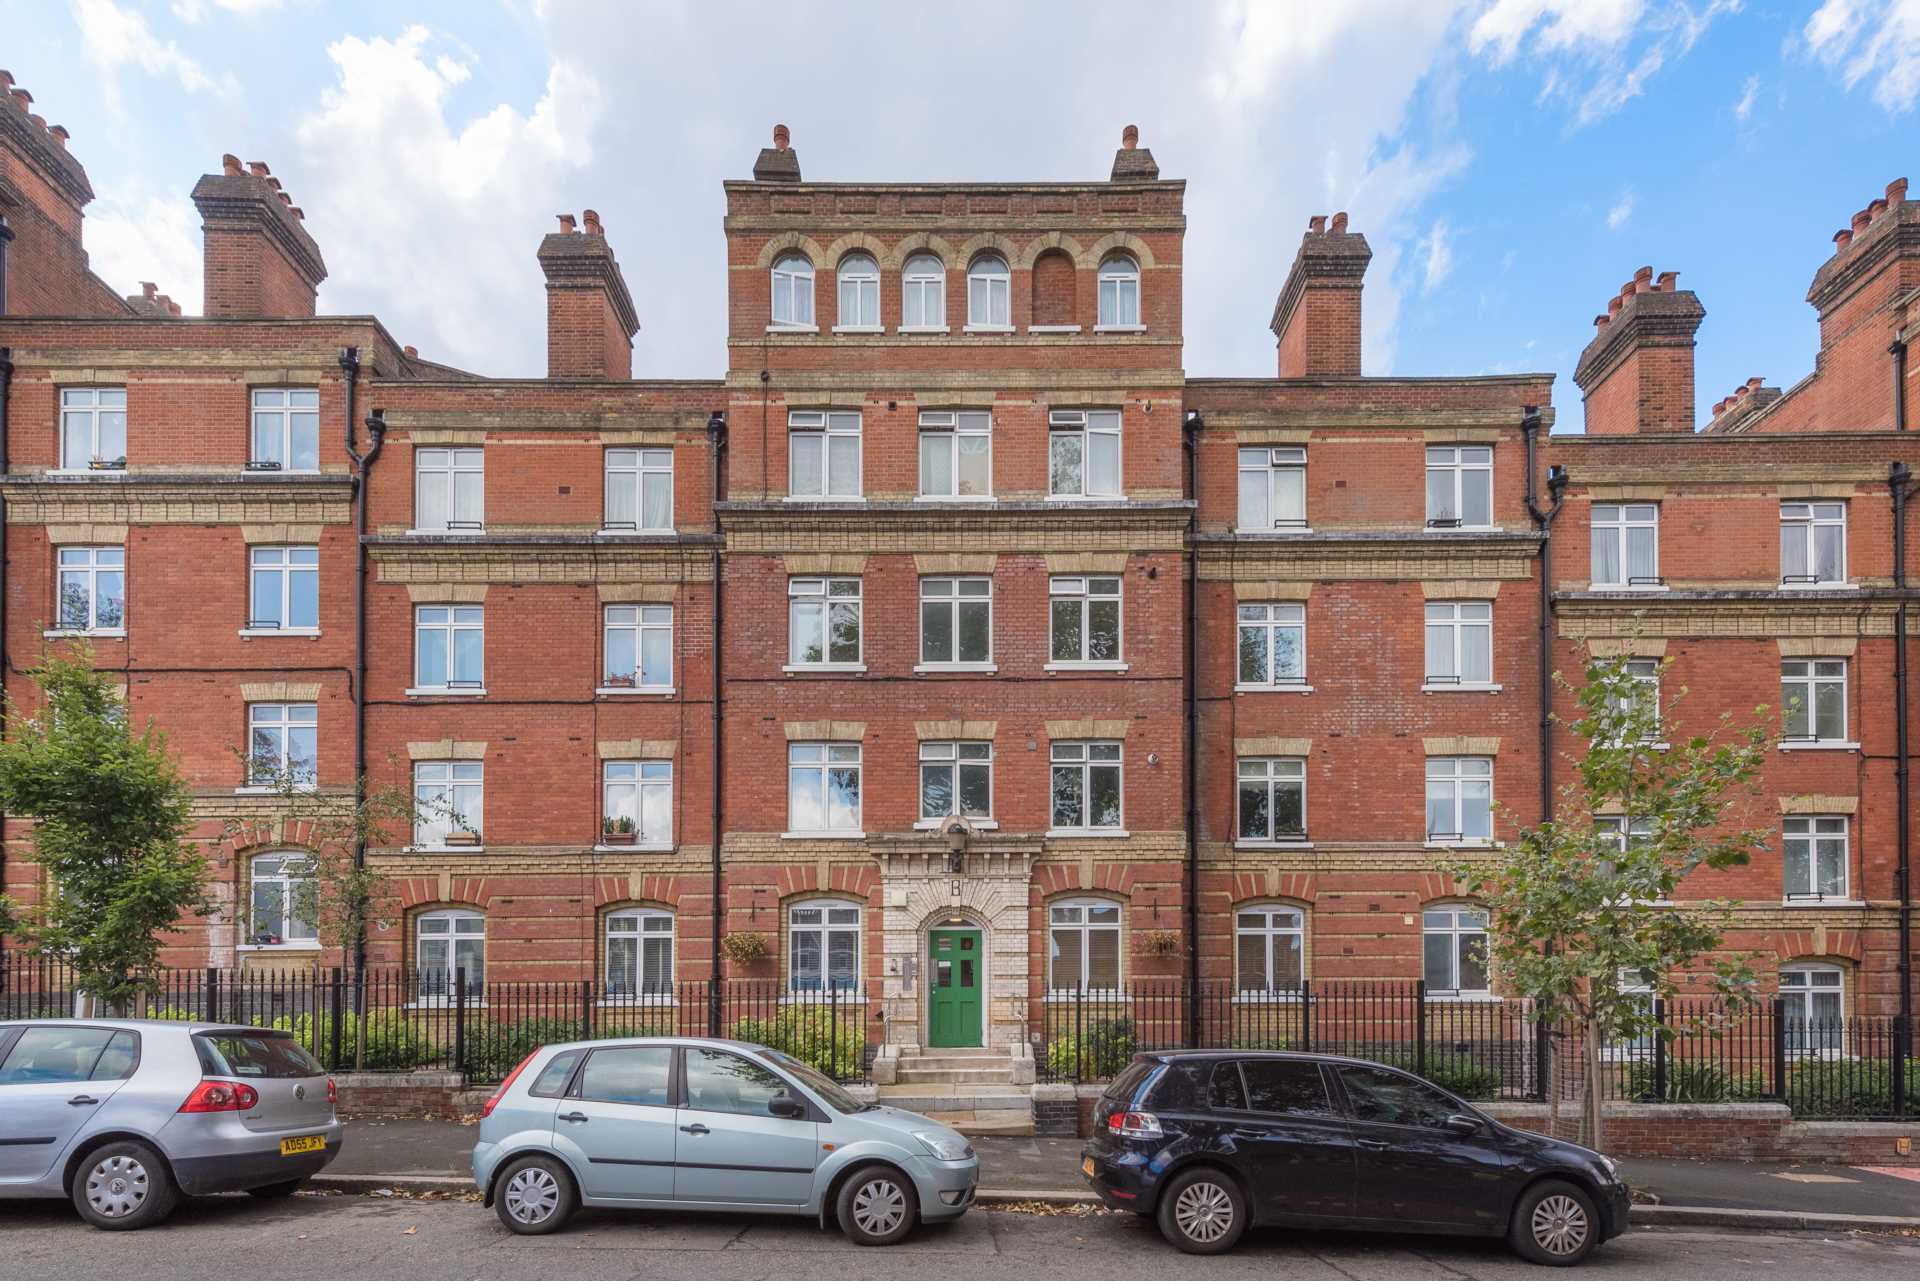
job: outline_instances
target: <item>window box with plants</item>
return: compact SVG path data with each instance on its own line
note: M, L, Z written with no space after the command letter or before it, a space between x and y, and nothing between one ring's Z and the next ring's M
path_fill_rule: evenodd
M444 838L445 845L452 847L479 847L482 843L481 834L477 831L462 828L449 831Z
M602 844L614 846L630 846L637 843L637 828L633 819L624 815L604 818L601 839Z

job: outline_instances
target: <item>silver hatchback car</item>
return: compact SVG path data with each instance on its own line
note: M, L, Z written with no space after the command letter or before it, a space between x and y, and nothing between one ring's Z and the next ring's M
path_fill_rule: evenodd
M580 1205L773 1213L835 1218L849 1239L861 1245L892 1245L922 1223L958 1218L974 1203L979 1160L963 1135L917 1114L862 1102L808 1064L766 1047L728 1040L640 1038L547 1046L527 1056L485 1106L472 1162L476 1183L505 1226L522 1235L555 1232Z
M241 1191L264 1197L287 1195L338 1156L342 1138L331 1078L288 1033L251 1027L139 1020L0 1022L0 1198L70 1198L83 1218L99 1228L126 1230L149 1226L167 1216L180 1196Z

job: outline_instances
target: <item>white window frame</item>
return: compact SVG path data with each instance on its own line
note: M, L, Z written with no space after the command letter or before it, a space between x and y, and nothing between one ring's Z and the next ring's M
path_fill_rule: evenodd
M1049 578L1047 626L1048 634L1048 660L1044 670L1088 670L1127 671L1124 641L1125 629L1124 576L1119 574L1092 574L1088 575L1056 575ZM1093 657L1091 617L1094 603L1111 601L1115 606L1114 651L1111 657ZM1078 609L1080 642L1078 655L1062 656L1054 647L1054 618L1059 606Z
M312 545L257 545L249 548L249 611L242 635L319 635L319 548ZM312 578L313 624L292 624L296 577Z
M295 788L317 787L318 725L317 704L310 702L256 702L247 704L248 734L246 787L251 788L274 787L283 775ZM302 768L295 755L295 740L302 730L311 750ZM270 745L262 750L262 734Z
M88 386L61 388L60 393L60 470L75 472L104 471L125 471L127 464L127 403L125 387ZM75 427L83 427L87 435L86 457L74 458L69 434ZM112 450L112 420L117 417L117 450ZM103 426L107 426L108 438L103 441Z
M1123 416L1120 410L1050 410L1048 417L1048 469L1049 499L1065 501L1109 501L1123 499L1125 490ZM1078 489L1055 489L1055 458L1063 439L1077 442L1079 480ZM1096 443L1105 449L1110 439L1113 456L1114 489L1092 489L1089 461Z
M1114 253L1106 256L1099 265L1096 278L1097 288L1095 332L1144 332L1141 311L1141 274L1137 264L1129 255Z
M1848 736L1850 717L1848 702L1849 661L1843 657L1826 658L1808 657L1781 659L1781 709L1783 729L1782 747L1787 750L1812 747L1854 747ZM1825 736L1819 733L1818 696L1822 687L1838 689L1841 725L1837 736ZM1796 736L1787 733L1787 721L1791 712L1790 701L1800 699L1801 713L1805 718L1807 734ZM1820 669L1837 665L1838 675Z
M671 533L674 528L674 481L673 450L668 447L610 448L604 451L603 531L610 533ZM665 524L648 524L645 520L647 511L646 494L649 486L657 488L664 483L666 520ZM614 496L620 490L630 490L635 519L630 522L616 522L613 518Z
M1306 612L1303 604L1284 602L1243 602L1236 607L1235 690L1241 692L1264 692L1277 691L1311 693L1312 689L1307 682ZM1249 681L1241 663L1243 634L1250 631L1262 633L1264 679ZM1297 633L1298 673L1282 675L1275 659L1279 651L1277 641L1281 633Z
M1125 962L1124 931L1126 908L1121 901L1105 898L1083 897L1058 901L1049 905L1047 939L1047 980L1049 997L1070 998L1080 995L1105 994L1119 996L1125 992ZM1115 960L1114 986L1110 988L1095 988L1089 983L1091 944L1095 936L1112 936ZM1072 986L1063 986L1055 973L1055 965L1061 953L1058 936L1064 934L1078 938L1079 978ZM1110 922L1089 920L1089 913L1096 911L1112 911L1114 919Z
M1787 1055L1792 1058L1837 1058L1846 1055L1847 972L1841 966L1819 963L1790 963L1780 968L1778 986L1779 995L1788 1011L1782 1033L1787 1043ZM1815 1019L1817 998L1831 993L1834 1016L1831 1021ZM1795 1036L1792 1008L1799 1006L1799 1036Z
M668 604L623 603L603 605L602 674L596 693L607 695L671 695L674 691L674 607ZM663 680L647 681L645 666L646 643L650 636L665 635L667 662ZM621 683L623 674L611 670L616 633L631 633L635 664L629 683Z
M1236 529L1244 533L1311 533L1306 511L1306 478L1307 450L1300 447L1241 447L1237 451L1238 502ZM1266 522L1249 521L1250 486L1258 491L1257 499ZM1283 497L1293 503L1298 514L1284 515L1280 510Z
M930 502L980 502L993 500L992 454L992 415L984 410L930 411L922 410L918 419L918 500ZM962 493L961 461L963 445L969 442L984 443L984 451L976 456L984 458L986 470L985 487L976 492ZM927 488L929 450L943 452L951 483L950 492L937 492Z
M990 576L972 575L926 576L920 579L920 658L915 671L970 671L991 673L997 671L994 656L993 580ZM962 610L983 606L986 614L987 651L983 659L959 659ZM926 621L930 610L946 612L952 645L947 658L929 657Z
M1426 483L1424 491L1427 507L1425 524L1428 529L1491 529L1495 527L1492 474L1493 447L1484 445L1452 445L1426 447ZM1487 518L1485 522L1469 523L1464 515L1470 477L1477 483L1483 477L1487 496ZM1448 498L1436 512L1433 502L1433 483L1437 473L1445 473Z
M416 1005L452 1005L456 971L462 968L459 959L462 942L479 942L480 965L467 967L465 995L468 1005L485 999L485 914L471 909L448 908L419 913L414 922L414 953L416 984ZM428 952L444 948L444 961L428 962Z
M1660 660L1649 658L1629 658L1625 664L1625 674L1641 691L1637 696L1647 701L1652 710L1655 723L1653 729L1654 737L1646 741L1651 745L1660 745L1662 712L1661 691L1661 679L1662 665ZM1631 710L1623 707L1623 711Z
M789 501L826 502L861 501L863 496L864 444L862 414L856 411L791 410L788 415ZM801 439L818 439L820 459L818 490L801 490L798 485L797 471L800 451L796 446ZM845 463L836 471L834 442L849 439L853 441L852 477L842 475Z
M796 742L788 744L788 837L811 838L860 839L866 835L862 829L862 810L864 802L863 744L848 742ZM796 789L812 776L818 776L819 792L827 826L802 829L797 823L796 799L799 793ZM850 776L853 782L853 802L845 822L835 825L832 779L836 774Z
M919 743L918 816L915 828L936 829L949 817L962 816L976 827L990 829L997 827L993 819L994 769L994 754L992 741L962 740L928 741ZM961 802L960 774L967 770L985 771L987 798L986 808L978 812L964 811ZM948 779L950 804L944 813L928 813L926 779L930 771L943 772Z
M1781 585L1787 589L1816 589L1848 586L1847 569L1847 542L1848 504L1843 501L1811 500L1781 503ZM1837 572L1832 577L1820 577L1818 569L1818 547L1822 530L1836 530L1838 534ZM1804 575L1788 575L1788 548L1790 539L1799 543L1809 573Z
M483 605L470 603L422 604L414 606L414 685L407 690L408 695L432 694L477 697L485 696L485 629ZM468 632L478 633L480 643L480 671L474 678L458 677L456 665L459 653L458 635ZM421 658L423 646L436 645L444 654L446 678L443 683L429 684L422 674Z
M56 615L53 633L117 636L126 635L127 597L126 549L122 546L79 546L63 545L55 548ZM118 619L102 619L102 579L118 581ZM85 596L85 619L70 618L68 591L69 583L79 585Z
M673 766L670 760L602 760L600 848L662 850L673 848ZM605 840L607 822L616 817L631 817L635 826L635 842L629 846L607 846ZM664 826L650 830L647 823L649 798L664 797Z
M863 580L858 577L830 576L790 577L788 585L789 612L788 627L789 651L785 671L822 671L865 672ZM852 658L832 658L833 622L836 613L850 607L853 611L856 635L856 655ZM818 612L819 661L802 658L800 609L803 605L815 606Z
M319 394L317 388L284 387L264 388L257 387L250 390L249 455L248 469L255 471L278 471L299 474L313 474L319 472ZM293 461L297 429L303 436L309 425L303 420L296 430L295 419L311 420L313 466L293 467ZM277 453L277 458L264 456L261 448L263 427L268 434L272 448L265 453Z
M1447 601L1431 600L1425 602L1423 614L1424 664L1425 672L1421 689L1425 692L1488 691L1502 688L1493 678L1493 601L1467 600ZM1484 636L1486 679L1468 680L1464 675L1473 646ZM1440 639L1442 666L1452 670L1435 671L1435 639Z
M1844 815L1795 815L1784 816L1782 820L1782 854L1783 902L1789 905L1815 905L1854 902L1851 892L1851 864L1850 819ZM1834 893L1825 893L1820 889L1823 866L1829 861L1822 856L1821 846L1830 847L1836 841L1838 845L1838 887ZM1805 846L1806 878L1797 884L1790 880L1789 847L1797 844Z
M1242 757L1237 759L1234 820L1237 843L1245 845L1303 844L1308 841L1308 801L1307 760L1301 757ZM1265 792L1267 820L1265 832L1249 832L1244 829L1242 794L1250 788ZM1285 831L1278 826L1278 796L1284 790L1297 790L1299 795L1300 828L1296 831Z
M904 262L902 273L902 315L900 330L904 333L947 333L948 329L945 289L947 281L945 264L934 254L923 252L910 255Z
M1486 909L1469 904L1438 904L1425 907L1422 913L1422 978L1426 980L1427 938L1439 936L1449 939L1449 976L1453 985L1436 987L1428 979L1427 994L1444 999L1485 998L1491 995L1490 915ZM1488 974L1487 986L1460 987L1462 950L1466 942L1475 937L1481 938L1483 951L1482 967Z
M1234 932L1235 996L1238 1001L1298 1000L1303 990L1306 970L1305 912L1296 906L1273 903L1248 903L1235 906ZM1276 981L1276 954L1289 940L1296 945L1294 954L1299 962L1299 972L1290 983ZM1244 940L1258 939L1263 956L1262 971L1258 976L1249 976L1245 963Z
M606 1003L663 1004L676 1003L677 922L674 913L661 908L621 908L607 913L603 925L604 952L602 970ZM616 946L631 943L630 984L618 984L615 978L614 958ZM664 973L653 982L648 982L648 953L659 954Z
M468 760L414 761L413 776L415 816L414 846L429 850L448 849L446 837L455 827L457 818L460 830L474 832L484 840L484 762ZM435 792L444 792L447 798L444 803L432 798ZM477 844L458 848L465 850L482 848Z
M248 863L248 939L257 940L264 934L278 938L280 942L249 942L240 946L246 950L292 949L311 950L319 947L317 909L313 920L300 920L295 902L299 886L305 885L309 911L316 909L316 870L310 857L295 851L256 854ZM273 930L262 930L260 920L259 887L271 884L280 887L280 911ZM271 869L263 872L263 864Z
M1125 824L1125 783L1124 744L1116 740L1057 740L1050 743L1049 760L1049 836L1064 837L1091 836L1124 837L1128 835ZM1112 770L1119 811L1112 825L1090 825L1093 771ZM1073 826L1062 826L1055 804L1055 781L1062 771L1077 773L1081 823Z
M1006 259L997 253L987 252L975 256L969 265L966 278L968 310L966 332L1012 332L1011 297L1011 270Z
M485 450L480 447L458 446L416 446L414 450L415 476L415 532L445 534L477 534L485 532ZM426 506L422 496L435 488L443 490L447 515L444 523L436 526L424 523L423 516ZM464 511L460 504L461 478L465 476L476 476L480 478L473 490L479 496Z
M815 266L805 254L790 250L777 256L770 270L770 305L768 330L772 331L787 330L801 332L815 332ZM786 315L781 315L783 291L786 299Z
M856 901L826 897L802 899L789 905L786 913L787 931L785 965L788 991L795 994L834 991L859 993L862 989L864 950L864 906ZM796 960L798 937L803 934L817 935L818 973L813 984L804 983ZM840 980L832 974L832 944L835 937L850 936L853 946L853 962L850 976Z
M1425 838L1427 845L1485 846L1493 844L1493 757L1472 757L1431 756L1426 758L1425 778L1426 786L1423 825L1428 827ZM1468 835L1466 831L1467 793L1470 785L1486 783L1486 836ZM1433 830L1429 822L1437 785L1450 793L1444 802L1450 809L1450 829Z
M1593 503L1590 515L1590 587L1638 591L1666 590L1659 571L1659 504L1640 502ZM1643 531L1651 538L1651 575L1631 574L1633 534ZM1618 574L1611 578L1603 576L1601 549L1610 545Z
M852 252L843 257L836 269L836 301L835 332L881 332L880 299L880 270L873 256L864 252Z

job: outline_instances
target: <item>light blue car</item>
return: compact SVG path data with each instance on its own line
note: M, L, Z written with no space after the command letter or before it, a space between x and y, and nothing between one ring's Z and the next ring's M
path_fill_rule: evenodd
M686 1209L818 1216L823 1228L831 1215L855 1244L886 1245L902 1240L917 1223L956 1219L972 1205L978 1183L978 1158L963 1135L914 1113L862 1102L814 1068L767 1047L727 1040L636 1038L547 1046L527 1056L485 1106L473 1160L474 1180L507 1229L523 1234L553 1233L581 1206Z

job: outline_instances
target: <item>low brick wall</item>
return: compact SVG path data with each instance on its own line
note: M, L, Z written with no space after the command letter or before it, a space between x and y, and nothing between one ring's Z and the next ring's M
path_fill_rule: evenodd
M335 1075L339 1114L347 1118L406 1116L442 1119L458 1119L476 1114L492 1092L486 1089L469 1089L464 1076L457 1073L348 1073Z
M1920 1119L1902 1122L1796 1121L1784 1103L1706 1105L1610 1104L1605 1108L1603 1141L1608 1154L1621 1157L1777 1161L1920 1166ZM1512 1127L1548 1133L1548 1110L1544 1104L1495 1103L1483 1105L1484 1110ZM1577 1138L1578 1107L1565 1107L1559 1116L1558 1136L1570 1140ZM1900 1152L1900 1140L1906 1140L1907 1152Z

